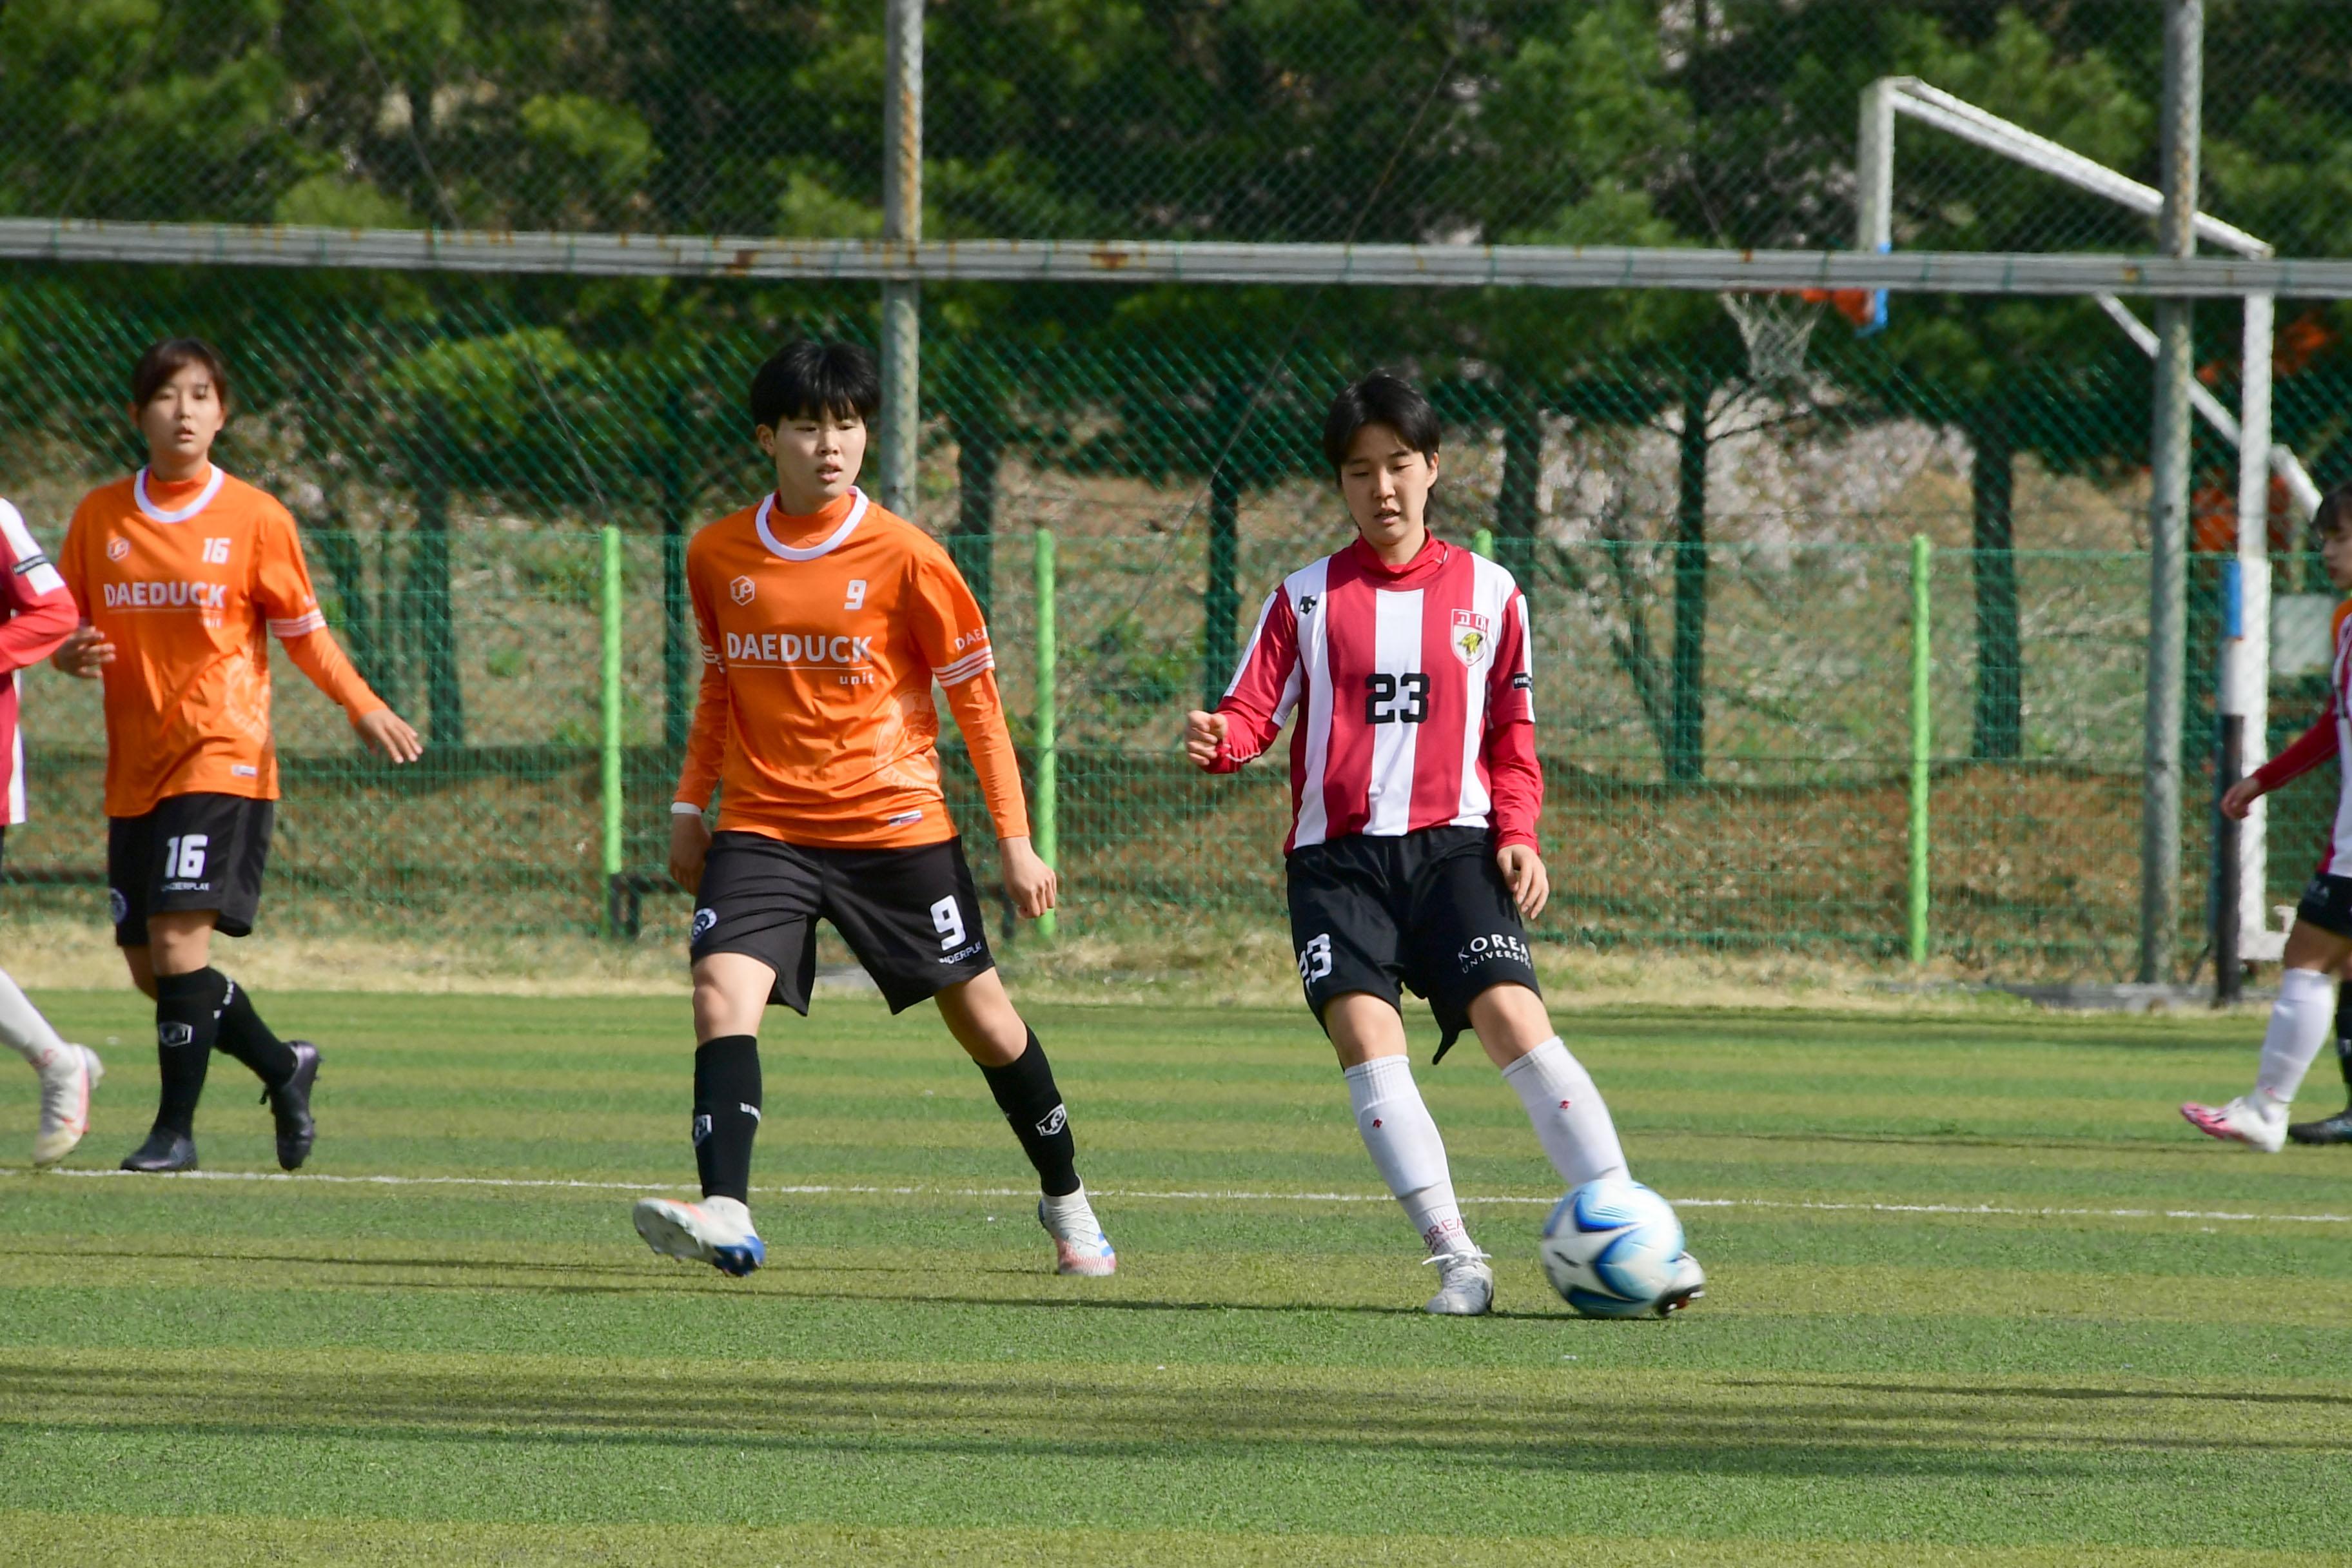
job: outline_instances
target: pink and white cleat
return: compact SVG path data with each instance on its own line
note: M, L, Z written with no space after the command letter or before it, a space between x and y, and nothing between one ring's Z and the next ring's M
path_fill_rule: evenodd
M1116 1273L1117 1255L1082 1189L1066 1196L1041 1198L1037 1211L1039 1221L1055 1241L1057 1254L1056 1273L1066 1276L1107 1277Z
M2238 1142L2273 1154L2281 1151L2287 1136L2284 1116L2274 1121L2268 1119L2242 1095L2218 1108L2189 1101L2179 1108L2182 1117L2200 1131L2218 1140Z
M34 1166L43 1169L61 1162L79 1142L88 1131L90 1091L105 1074L98 1055L82 1046L70 1043L50 1048L36 1065L41 1082L41 1110L34 1153Z

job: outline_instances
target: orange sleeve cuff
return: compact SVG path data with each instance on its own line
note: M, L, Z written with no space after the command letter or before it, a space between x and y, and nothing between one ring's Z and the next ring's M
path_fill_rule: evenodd
M353 720L390 707L376 694L353 667L328 630L320 629L282 640L282 645L299 669Z

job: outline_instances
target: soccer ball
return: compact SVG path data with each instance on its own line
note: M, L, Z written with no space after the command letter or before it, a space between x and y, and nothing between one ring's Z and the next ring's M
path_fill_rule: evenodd
M1579 1186L1559 1200L1544 1226L1538 1255L1549 1282L1579 1314L1594 1317L1632 1317L1655 1311L1675 1280L1685 1248L1684 1230L1673 1207L1650 1187L1626 1178L1601 1178Z

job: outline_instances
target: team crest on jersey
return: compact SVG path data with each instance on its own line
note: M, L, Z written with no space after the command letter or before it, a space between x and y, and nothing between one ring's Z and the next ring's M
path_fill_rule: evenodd
M752 579L746 575L741 575L733 579L730 586L730 596L738 605L749 605L756 595L756 586Z
M1453 628L1451 641L1454 651L1465 667L1475 668L1491 657L1491 622L1489 616L1465 610L1456 610L1452 613Z
M118 537L109 542L106 552L110 561L120 563L127 557L131 550L131 544L128 539Z

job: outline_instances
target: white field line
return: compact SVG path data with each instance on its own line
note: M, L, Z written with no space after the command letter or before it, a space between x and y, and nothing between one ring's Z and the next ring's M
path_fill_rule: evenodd
M2352 1225L2352 1213L2263 1213L2134 1207L2072 1207L1685 1197L1674 1200L1678 1207L1833 1213L1848 1212L1940 1216L1994 1216L2047 1218L2154 1219L2261 1224ZM694 1190L678 1184L448 1176L298 1174L286 1173L198 1171L149 1173L101 1169L68 1169L40 1173L61 1178L197 1181L371 1186L577 1190L639 1194ZM1388 1194L1359 1192L1277 1192L1229 1189L1173 1190L1093 1189L1091 1196L1125 1201L1244 1202L1295 1205L1390 1203ZM964 1198L1028 1198L1034 1188L820 1184L753 1188L756 1194L779 1195L920 1196ZM1462 1198L1464 1205L1551 1206L1555 1198L1506 1195ZM33 1174L25 1169L0 1167L0 1177Z

